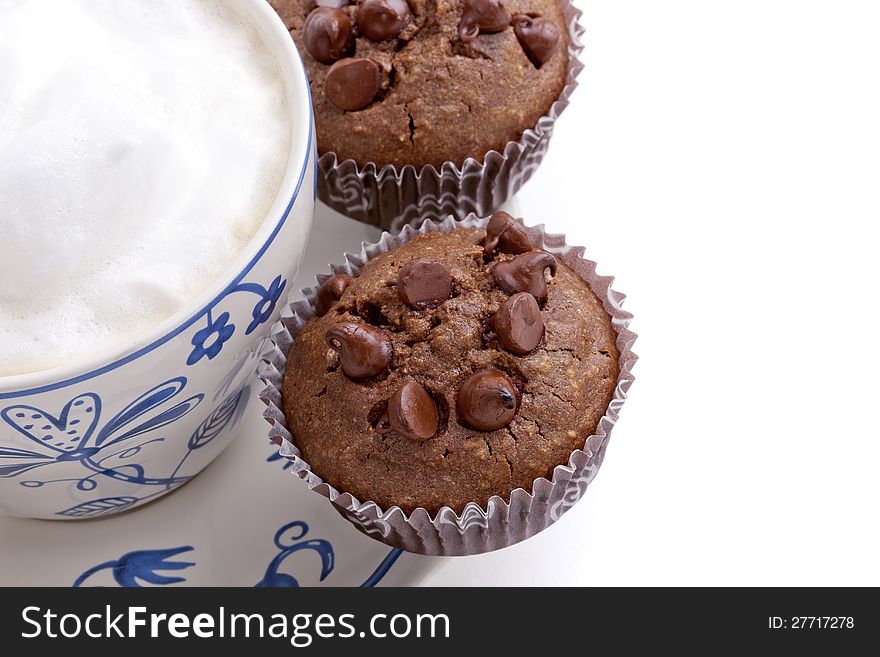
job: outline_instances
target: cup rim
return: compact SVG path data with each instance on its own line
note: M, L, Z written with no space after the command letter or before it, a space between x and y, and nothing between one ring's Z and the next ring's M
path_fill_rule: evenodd
M285 172L271 207L256 233L227 270L220 274L199 294L162 322L138 334L133 338L100 350L94 355L45 369L0 377L0 400L10 399L57 390L91 379L138 359L165 344L185 331L203 317L238 285L259 261L285 224L301 192L314 144L313 110L309 83L302 59L283 21L265 0L231 0L232 6L258 30L266 47L274 53L283 75L290 118L291 134ZM269 220L277 215L279 220L273 222Z

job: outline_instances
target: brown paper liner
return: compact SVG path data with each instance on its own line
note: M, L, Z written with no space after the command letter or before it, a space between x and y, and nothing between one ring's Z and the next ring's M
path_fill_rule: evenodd
M603 303L617 333L620 372L613 397L594 434L585 439L584 447L572 453L567 464L556 466L550 480L542 477L535 480L530 491L519 488L511 493L509 502L496 495L490 498L485 509L473 502L466 505L460 515L449 507L443 507L433 517L423 508L416 509L408 516L398 506L383 510L373 501L362 501L327 484L300 457L282 410L282 384L286 357L300 328L314 316L316 287L304 290L305 299L291 305L282 316L281 324L272 334L273 345L259 374L266 385L259 397L268 405L263 417L270 423L269 437L281 446L280 454L292 462L292 471L307 482L309 488L328 498L345 517L364 533L386 544L420 554L449 556L478 554L502 548L533 536L557 520L581 498L601 465L611 432L628 390L634 379L631 370L637 359L631 348L637 336L627 328L633 316L620 308L625 296L611 289L613 278L596 274L596 262L583 259L583 247L567 246L564 236L545 234L543 225L527 229L534 244L557 256L583 278ZM345 264L331 266L332 272L354 275L373 257L392 250L421 234L459 228L486 227L487 220L471 215L460 222L450 217L440 223L425 221L419 230L407 225L399 235L383 234L378 243L364 244L360 254L345 254ZM325 274L316 276L319 286L330 276Z
M555 122L569 103L570 97L577 85L576 77L584 67L577 57L583 50L581 39L586 29L577 22L583 13L567 0L559 0L569 35L568 70L565 85L558 98L534 128L524 131L519 140L508 142L501 152L493 150L485 154L482 161L472 158L466 159L463 164L447 161L438 169L431 164L418 169L410 164L399 169L392 165L378 166L371 162L361 167L352 159L339 161L334 152L325 153L318 160L317 189L320 200L335 210L352 218L394 232L409 224L416 225L424 219L440 220L450 215L460 219L472 213L482 216L490 214L518 191L537 169L547 150Z

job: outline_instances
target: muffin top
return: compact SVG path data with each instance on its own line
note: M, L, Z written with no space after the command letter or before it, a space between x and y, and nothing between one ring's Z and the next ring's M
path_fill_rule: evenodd
M469 501L484 507L493 494L507 499L518 486L530 491L535 478L547 477L594 433L612 398L619 370L615 330L602 304L583 279L561 260L543 251L532 250L525 229L504 213L495 213L486 230L475 228L425 234L367 262L356 277L334 276L318 291L317 316L302 327L289 353L283 385L283 407L294 442L315 473L332 486L363 501L373 500L384 509L397 505L408 513L421 506L433 514L446 505L460 513Z
M558 0L358 0L356 4L343 0L269 0L290 31L304 59L313 98L319 153L335 152L340 160L353 159L361 166L367 163L420 166L448 161L461 165L469 156L481 161L489 150L502 150L507 142L518 140L525 129L533 128L563 90L567 72L568 36Z

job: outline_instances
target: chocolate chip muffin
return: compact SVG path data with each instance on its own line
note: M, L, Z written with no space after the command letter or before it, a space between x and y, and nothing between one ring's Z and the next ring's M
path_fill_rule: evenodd
M312 91L319 153L335 152L339 160L352 159L362 166L367 163L440 167L446 160L460 165L469 156L481 161L489 150L502 151L508 142L518 140L526 129L533 128L559 96L566 82L568 59L568 34L558 0L356 0L269 0L290 31L303 56Z
M535 247L522 224L501 211L493 216L486 227L427 233L367 262L354 278L338 274L324 283L316 296L316 316L300 328L289 351L282 388L283 410L294 442L314 473L337 489L386 509L396 505L408 513L420 507L433 514L446 505L459 513L469 501L484 507L494 494L508 500L514 488L531 489L536 478L547 477L593 434L613 397L619 372L617 334L603 304L585 281L561 259Z

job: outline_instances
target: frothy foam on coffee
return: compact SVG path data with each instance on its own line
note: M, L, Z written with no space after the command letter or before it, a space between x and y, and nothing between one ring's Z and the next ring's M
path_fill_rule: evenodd
M219 276L243 250L265 218L278 191L288 155L290 128L278 67L254 28L243 23L223 2L207 0L0 0L0 376L38 370L95 354L99 349L120 345L166 320Z

